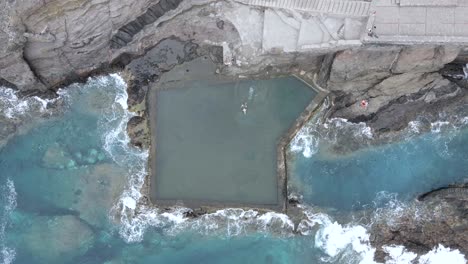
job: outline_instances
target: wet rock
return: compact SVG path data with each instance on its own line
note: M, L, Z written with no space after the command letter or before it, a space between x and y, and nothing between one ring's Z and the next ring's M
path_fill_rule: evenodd
M288 199L288 203L290 206L294 206L295 207L300 204L300 201L298 197L291 197Z
M208 212L204 209L200 207L201 208L196 208L192 210L192 209L185 212L183 214L184 217L192 218L196 218L203 215L207 213Z
M452 249L459 249L462 254L468 254L468 218L466 217L468 212L468 192L453 192L441 191L439 190L425 196L422 202L416 202L412 208L407 208L402 211L400 215L382 219L374 223L371 229L372 239L371 244L377 248L375 256L376 261L384 262L386 254L381 247L385 245L403 245L408 250L420 254L424 254L441 244Z
M131 144L138 147L143 148L147 148L149 147L150 137L148 125L147 121L144 117L134 116L128 121L127 126L127 133L129 136L131 140Z
M83 254L94 244L94 235L92 230L78 218L74 216L69 215L65 216L45 217L35 217L23 234L22 239L25 249L42 263L60 263Z
M467 184L451 185L444 187L439 188L426 193L420 195L418 198L419 201L423 201L429 199L437 197L444 199L453 199L468 200L468 182Z
M158 80L161 74L170 70L180 63L194 59L197 55L197 51L198 45L190 42L185 42L175 38L169 38L162 41L146 52L144 56L134 59L126 66L124 75L126 76L127 84L127 91L129 95L128 104L131 109L137 105L143 103L147 90L147 85L152 82Z

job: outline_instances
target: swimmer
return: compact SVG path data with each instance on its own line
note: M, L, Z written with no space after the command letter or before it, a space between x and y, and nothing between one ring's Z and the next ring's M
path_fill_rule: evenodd
M245 116L247 112L247 102L243 102L245 103L242 103L241 108L241 110Z

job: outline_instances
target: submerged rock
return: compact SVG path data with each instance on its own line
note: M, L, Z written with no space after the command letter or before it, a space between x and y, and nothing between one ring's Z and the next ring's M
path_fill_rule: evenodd
M131 139L130 143L135 146L142 148L148 148L148 147L150 143L150 134L147 120L145 118L137 116L134 116L128 121L127 126L127 133Z
M46 217L42 216L36 217L22 235L22 243L26 250L37 258L38 262L47 263L61 261L63 262L72 258L83 254L94 244L94 235L92 230L78 218L70 215L64 216Z
M64 171L58 170L49 170L46 172L40 172L35 175L35 181L34 190L31 189L31 182L25 179L24 181L16 180L16 186L20 197L22 197L21 206L31 212L42 215L54 216L68 214L78 215L83 220L90 225L99 228L101 228L109 224L109 212L112 207L118 200L127 182L127 171L113 164L107 163L100 163L100 164L81 166L73 170Z
M73 195L74 196L72 204L63 204L63 206L79 212L81 218L90 224L99 227L105 226L108 221L108 213L109 211L119 198L124 188L126 181L126 172L115 165L105 163L103 164L96 165L88 169L81 170L78 176L78 180L75 185Z
M64 168L71 169L76 168L76 162L56 143L55 143L46 150L42 159L42 164L45 168L62 169L66 169Z

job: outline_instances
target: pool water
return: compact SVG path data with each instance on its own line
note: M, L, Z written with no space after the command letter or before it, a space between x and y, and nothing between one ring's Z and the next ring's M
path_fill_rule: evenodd
M162 200L184 201L187 205L196 201L202 203L229 203L263 205L274 205L280 203L277 170L277 145L280 139L305 109L315 95L314 91L300 80L291 77L265 80L248 80L228 83L208 84L199 81L191 83L189 87L172 88L155 92L155 113L149 116L155 119L156 134L153 140L155 147L154 171L152 177L152 198L156 204Z

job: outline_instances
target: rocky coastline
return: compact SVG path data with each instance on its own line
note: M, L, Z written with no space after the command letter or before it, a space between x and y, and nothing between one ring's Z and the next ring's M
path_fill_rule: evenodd
M466 60L462 46L444 45L363 45L351 48L341 47L300 52L282 52L276 49L264 50L259 46L257 36L249 36L249 29L242 25L242 19L256 19L265 8L247 6L234 2L164 0L154 4L150 1L139 1L135 4L123 3L68 0L64 2L53 1L37 5L5 2L2 10L3 28L0 38L2 49L0 53L0 80L3 85L19 90L23 95L44 94L70 83L84 80L90 75L123 70L129 85L129 106L141 116L145 114L138 107L142 102L150 83L157 81L161 75L175 66L202 56L209 56L218 66L218 74L255 78L266 78L277 75L297 74L307 80L318 74L318 83L331 92L333 99L331 117L345 118L353 122L366 122L377 134L400 130L422 113L437 117L437 113L451 109L451 105L466 104L466 88L442 76L440 72L447 64L455 61L455 71L460 71ZM363 99L368 102L365 110L359 104ZM253 13L246 15L237 15L243 11Z
M298 52L286 52L275 50L263 51L256 36L249 36L248 28L242 24L244 17L237 12L254 13L252 19L265 10L235 2L162 0L155 4L151 0L135 1L92 0L40 1L5 1L0 4L0 85L11 88L21 96L38 96L51 99L57 89L71 83L84 80L91 75L121 71L128 85L128 106L137 115L128 122L127 131L133 145L147 150L150 145L146 96L149 90L155 88L163 75L176 67L205 56L216 65L216 73L225 76L248 78L266 78L295 74L307 81L315 81L330 93L331 104L327 117L343 118L355 123L364 122L372 129L377 141L397 134L408 126L409 122L424 114L428 122L438 121L442 115L449 117L468 113L468 82L454 77L463 74L462 68L468 61L466 48L462 46L444 45L367 45ZM409 211L396 226L382 222L373 225L371 242L378 248L387 244L402 244L419 253L427 252L439 243L459 249L466 255L468 251L466 246L468 223L466 223L467 196L465 191L461 196L447 198L443 195L435 194L419 203L428 211L436 205L444 212L439 219L414 221ZM0 115L0 141L5 141L20 130L25 121L19 118L12 121ZM383 261L386 255L379 249L375 260ZM206 212L193 211L186 216L194 217ZM366 103L365 108L360 104L364 99Z

